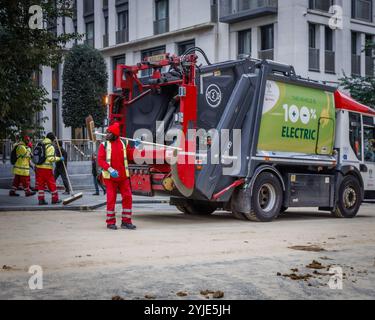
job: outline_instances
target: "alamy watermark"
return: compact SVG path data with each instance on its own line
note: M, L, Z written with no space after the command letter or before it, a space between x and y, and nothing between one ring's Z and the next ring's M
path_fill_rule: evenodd
M33 265L32 267L31 265L28 271L29 274L32 274L28 281L29 289L32 290L42 290L43 288L43 270L41 266L37 265Z

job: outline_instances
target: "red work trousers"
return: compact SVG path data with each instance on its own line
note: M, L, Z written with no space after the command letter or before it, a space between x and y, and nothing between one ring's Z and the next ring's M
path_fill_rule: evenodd
M117 181L110 179L104 179L106 185L107 191L107 218L106 222L108 225L112 225L116 224L116 217L115 208L116 204L117 190L119 190L122 198L122 223L132 223L132 193L130 184L130 180L128 179Z
M54 178L53 170L51 169L47 169L37 168L36 171L36 181L38 192L38 200L45 200L45 190L46 186L47 186L52 195L52 202L55 202L59 200L56 184L56 182Z
M16 192L21 184L22 184L23 187L26 194L30 193L30 177L28 176L15 175L13 180L12 191L15 192Z

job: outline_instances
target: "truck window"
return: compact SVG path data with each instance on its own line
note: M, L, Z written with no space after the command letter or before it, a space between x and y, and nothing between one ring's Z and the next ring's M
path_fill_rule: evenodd
M350 144L355 154L359 160L362 160L362 137L361 122L361 118L360 114L353 113L349 113L349 132Z
M372 118L366 117L367 118L366 120L364 116L364 158L366 162L375 162L375 128L374 121ZM368 121L371 120L373 121Z

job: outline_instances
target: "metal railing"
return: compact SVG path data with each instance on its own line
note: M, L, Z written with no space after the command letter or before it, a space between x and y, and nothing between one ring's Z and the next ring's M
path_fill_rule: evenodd
M116 44L118 44L125 43L129 41L129 34L128 29L124 29L116 31Z
M97 144L89 140L61 140L63 148L67 151L67 160L71 162L84 161L89 161L93 153L95 153L97 149ZM0 140L0 160L4 163L9 162L12 149L14 145L14 141L8 139L4 140ZM38 142L42 140L34 140L34 146Z
M278 6L278 1L276 0L221 0L220 3L220 16L222 17L238 13L239 12L246 11L255 10L263 8L277 8Z
M366 76L369 77L374 77L375 73L375 65L374 60L375 58L368 56L367 55L365 60L366 66Z
M361 76L361 56L359 55L352 55L352 75L359 76Z
M313 48L309 48L309 70L312 71L320 71L320 49Z
M335 73L335 52L331 51L325 51L325 72L328 73Z
M258 52L258 55L259 59L264 60L274 60L274 49L270 49L266 50L262 50Z
M166 19L162 19L154 21L154 34L156 35L168 32L169 30L169 18L164 18Z

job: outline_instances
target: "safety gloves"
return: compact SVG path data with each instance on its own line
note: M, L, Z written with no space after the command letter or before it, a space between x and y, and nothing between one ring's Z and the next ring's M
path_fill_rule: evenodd
M111 167L108 169L108 173L109 172L111 177L114 178L119 178L119 174L117 170L116 170Z

